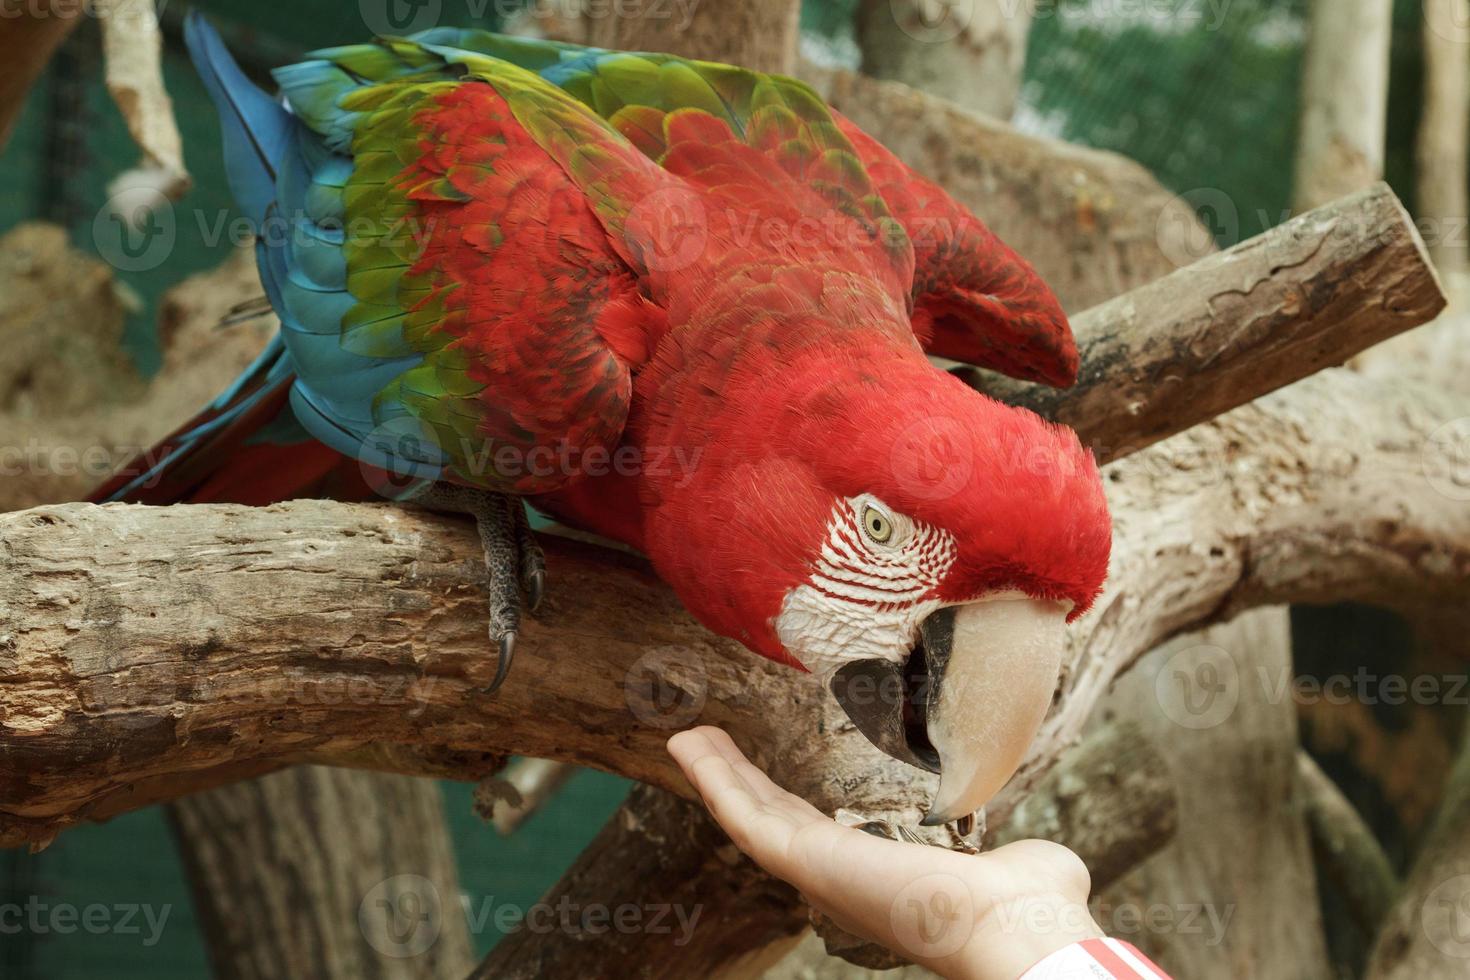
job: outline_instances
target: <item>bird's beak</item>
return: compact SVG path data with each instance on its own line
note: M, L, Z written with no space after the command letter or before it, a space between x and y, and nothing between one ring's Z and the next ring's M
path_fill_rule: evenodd
M923 824L931 826L958 820L981 808L1016 771L1051 702L1060 668L1068 607L1065 603L1034 599L1012 593L935 611L922 623L920 641L905 664L875 659L852 662L837 670L830 683L834 695L855 724L877 747L897 759L940 774L940 786Z

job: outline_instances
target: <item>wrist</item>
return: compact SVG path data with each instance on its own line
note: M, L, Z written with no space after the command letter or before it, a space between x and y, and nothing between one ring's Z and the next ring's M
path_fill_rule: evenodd
M963 951L956 969L950 976L955 980L1015 980L1047 957L1079 942L1102 937L1104 933L1094 920L1085 902L1059 892L1041 892L993 900L977 919L975 932Z

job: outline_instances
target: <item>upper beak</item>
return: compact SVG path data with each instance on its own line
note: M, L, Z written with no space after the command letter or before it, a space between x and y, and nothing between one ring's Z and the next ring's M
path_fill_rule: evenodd
M957 820L979 810L1016 771L1052 700L1060 668L1067 612L1066 604L1011 594L935 611L921 625L919 645L904 664L875 659L852 662L839 669L831 679L832 692L859 730L881 750L898 759L940 774L940 786L923 824L932 826Z

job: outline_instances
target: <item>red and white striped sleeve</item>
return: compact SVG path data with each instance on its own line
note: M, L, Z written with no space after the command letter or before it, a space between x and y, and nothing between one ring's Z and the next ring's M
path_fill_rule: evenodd
M1081 941L1052 953L1025 973L1019 980L1170 980L1167 974L1129 943L1109 938L1097 938Z

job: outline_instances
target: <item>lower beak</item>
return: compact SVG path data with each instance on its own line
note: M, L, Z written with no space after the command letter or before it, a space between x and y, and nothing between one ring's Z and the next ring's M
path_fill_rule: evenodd
M1051 703L1060 669L1067 611L1064 603L1007 595L939 610L922 622L920 643L904 664L879 659L858 661L840 667L831 680L832 692L859 730L882 750L896 759L940 774L940 786L923 824L929 827L967 817L988 802L1018 768Z

